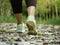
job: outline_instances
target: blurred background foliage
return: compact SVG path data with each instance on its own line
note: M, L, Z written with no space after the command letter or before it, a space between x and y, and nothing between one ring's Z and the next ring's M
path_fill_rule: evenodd
M55 24L60 25L60 0L37 0L36 11L35 15L37 23L42 24L40 23L45 24ZM16 20L11 7L10 0L0 0L0 22L12 22L10 23L14 22L13 23L15 22L16 24ZM26 22L27 12L26 8L27 9L26 7L25 0L23 0L22 6L23 16L23 21Z

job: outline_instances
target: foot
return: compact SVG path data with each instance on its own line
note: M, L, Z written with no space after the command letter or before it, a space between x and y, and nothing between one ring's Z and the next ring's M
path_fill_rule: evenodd
M24 24L23 23L18 25L17 26L17 30L16 31L17 33L21 33L25 32Z

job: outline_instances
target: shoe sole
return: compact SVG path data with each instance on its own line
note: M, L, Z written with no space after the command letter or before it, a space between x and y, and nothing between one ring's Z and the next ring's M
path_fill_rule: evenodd
M35 26L33 22L31 21L30 21L26 23L27 26L29 31L28 34L29 35L36 35L37 33L35 30ZM31 31L33 32L30 32Z
M29 30L34 30L35 26L33 22L31 21L27 22L26 24Z

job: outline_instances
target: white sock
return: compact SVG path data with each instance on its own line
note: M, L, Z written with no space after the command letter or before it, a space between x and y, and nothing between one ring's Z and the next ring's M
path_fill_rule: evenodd
M29 21L33 21L36 25L36 21L34 16L28 16L27 21L28 22Z

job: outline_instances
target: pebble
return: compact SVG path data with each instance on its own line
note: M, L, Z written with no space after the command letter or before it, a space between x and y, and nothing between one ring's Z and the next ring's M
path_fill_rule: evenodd
M46 38L46 35L47 35L47 38L49 38L49 39L45 39L45 40L50 42L53 41L53 38L55 41L59 41L60 40L60 37L59 36L60 35L60 26L57 25L43 25L43 24L37 24L36 28L37 27L37 29L38 31L37 32L39 32L39 34L43 34L39 36L45 37ZM16 23L0 23L0 30L13 31L16 30L17 24ZM27 31L28 29L25 23L25 28ZM55 40L55 37L57 37L58 40ZM51 37L52 37L51 41L49 41ZM43 42L39 44L43 45ZM13 37L12 35L14 34L11 34L11 36ZM0 45L3 45L3 44L0 44ZM50 30L51 32L49 32ZM52 37L54 35L54 37ZM2 36L0 36L1 38ZM38 45L38 43L36 45ZM56 44L59 45L59 44ZM40 31L40 32L39 32ZM59 35L58 34L59 34ZM50 37L50 38L49 38ZM58 38L59 37L59 38ZM0 42L1 43L1 42ZM4 43L5 44L5 43ZM54 45L54 44L53 44Z

